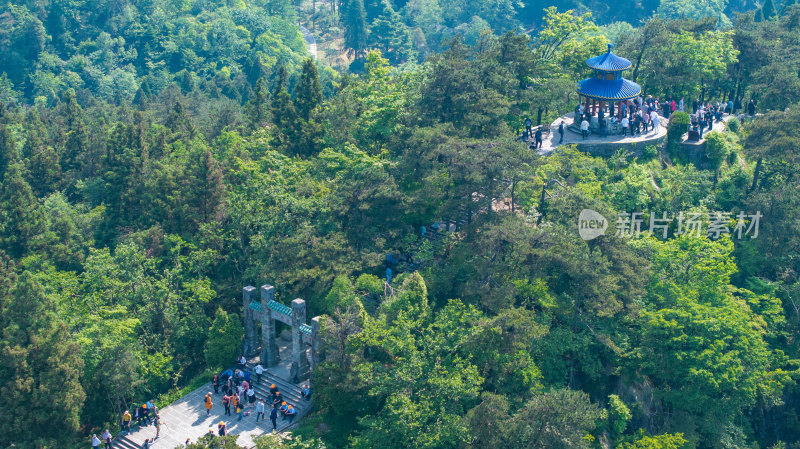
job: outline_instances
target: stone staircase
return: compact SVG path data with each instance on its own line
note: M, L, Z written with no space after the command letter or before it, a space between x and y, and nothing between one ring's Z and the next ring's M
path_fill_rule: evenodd
M252 379L257 398L268 398L271 384L275 384L286 402L291 405L297 410L297 414L292 422L286 420L279 414L277 422L277 431L281 432L293 426L312 409L313 403L302 398L302 387L292 383L269 372L266 368L259 383L255 381L256 377L254 373ZM269 420L270 403L267 403L266 412L267 420ZM248 364L252 374L254 372L254 364Z
M117 449L140 449L141 446L133 442L124 435L120 435L112 441L112 448Z
M271 384L275 384L286 402L290 404L298 411L293 421L286 420L279 414L277 421L277 432L283 432L295 426L312 408L312 402L303 399L301 394L302 384L299 386L273 374L268 370L264 371L260 382L255 381L256 377L254 373L255 364L249 362L248 366L253 374L252 379L257 398L268 398ZM131 436L120 433L112 442L112 449L141 449L141 445L134 441ZM268 430L272 427L269 419L270 403L267 403L266 412L266 422L263 428ZM166 447L162 439L154 441L154 449ZM250 419L254 419L255 407L247 405L246 410L250 411ZM136 433L136 440L142 440L143 436ZM231 419L227 419L231 423L235 423L235 413ZM220 399L216 397L215 405L221 405ZM211 386L203 387L203 390ZM256 448L251 446L247 449ZM134 431L136 426L132 425Z

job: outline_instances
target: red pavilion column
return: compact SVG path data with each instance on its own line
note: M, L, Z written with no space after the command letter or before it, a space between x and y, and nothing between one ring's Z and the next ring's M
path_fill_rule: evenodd
M595 116L596 114L596 99L592 99L592 116Z
M622 116L622 107L621 107L623 103L622 101L618 101L618 106L617 104L618 110L617 112L618 116L618 120L620 120L621 122Z
M586 97L585 108L584 110L586 111L590 111L590 106L589 99L590 101L589 97Z
M603 110L604 108L604 102L603 100L599 100L599 108L598 112ZM605 113L604 114L605 116Z

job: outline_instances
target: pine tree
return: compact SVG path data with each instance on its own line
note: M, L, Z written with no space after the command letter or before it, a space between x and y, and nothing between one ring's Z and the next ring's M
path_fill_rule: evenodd
M26 137L22 152L23 157L27 158L26 165L28 169L27 180L36 196L41 198L59 189L62 177L61 166L58 153L50 146L44 144L47 132L36 111L32 109L26 117Z
M291 152L290 149L296 142L295 130L297 114L290 96L285 86L285 71L282 67L279 71L274 93L272 98L271 109L272 120L274 125L271 142L272 146L280 151L287 153Z
M184 70L181 80L181 90L186 94L191 92L196 88L193 75L189 70Z
M254 52L247 58L243 67L243 72L245 73L248 83L254 85L262 78L267 75L267 70L258 54Z
M58 153L50 146L39 146L31 158L27 160L28 172L27 180L36 197L42 198L57 190L60 184L61 178L61 170Z
M25 143L22 150L22 158L30 158L36 154L34 153L43 146L48 134L47 129L42 122L36 109L31 109L26 115L24 127L25 127Z
M406 61L413 55L413 44L411 40L411 35L408 29L402 21L399 14L393 10L392 6L388 0L383 0L381 12L372 23L369 34L372 46L380 48L383 54L391 63L396 64Z
M275 78L273 87L271 92L273 99L277 94L282 88L286 88L288 80L288 74L285 66L281 65L276 71L274 77Z
M166 120L165 124L172 132L176 134L175 139L186 138L190 139L194 137L196 133L196 129L192 123L183 106L180 101L176 101L175 105Z
M357 59L361 58L364 54L367 44L367 30L366 15L363 0L347 0L342 18L345 30L344 34L345 46L348 55Z
M30 186L25 180L23 167L19 162L9 165L0 193L0 243L7 253L17 260L27 253L36 242L36 237L41 235L46 229L46 222Z
M10 293L16 282L15 263L4 251L0 250L0 312L2 312L2 299L7 297ZM0 326L2 325L2 317L0 317ZM0 327L0 334L1 336L3 328Z
M132 104L136 105L138 110L142 111L147 109L148 101L152 94L148 83L146 79L142 81L142 82L136 92L132 101Z
M268 119L269 113L269 100L270 94L267 88L264 78L260 78L256 83L256 87L253 93L253 97L248 103L246 108L251 130L259 129L265 125Z
M304 63L299 83L295 91L296 95L295 106L298 116L307 121L311 118L311 113L322 101L322 92L316 65L312 59L308 58Z
M66 92L64 100L67 131L65 136L64 153L60 156L62 169L69 174L73 180L79 178L82 165L87 156L88 142L88 133L85 127L82 116L83 112L81 108L78 104L73 90L71 88Z
M9 165L18 160L19 156L14 139L8 127L4 125L0 125L0 184L4 180L4 176L7 170Z
M0 440L21 447L70 447L79 427L79 416L86 396L80 383L83 366L80 347L69 334L68 330L55 311L55 305L32 275L26 271L20 277L10 294L0 296L0 393L5 404L16 404L13 408L7 406L0 421ZM27 431L23 429L39 429L39 431Z
M146 109L147 103L147 96L141 86L137 90L132 101L132 104L137 106L141 110Z
M107 208L106 225L109 229L115 229L120 226L128 226L139 220L144 212L141 202L143 197L142 186L144 182L143 175L143 154L137 126L118 123L112 129L106 145L106 153L103 164L104 168L102 176L105 184L104 192L104 202Z
M194 223L194 229L198 229L203 223L207 223L215 218L224 194L224 188L222 172L217 161L208 149L200 145L193 145L185 171L184 170L187 189L184 195L190 208L192 216L188 218Z
M306 121L299 117L295 120L295 137L287 148L286 152L291 155L299 155L303 157L308 157L314 155L320 150L321 140L323 129L322 124L312 119Z

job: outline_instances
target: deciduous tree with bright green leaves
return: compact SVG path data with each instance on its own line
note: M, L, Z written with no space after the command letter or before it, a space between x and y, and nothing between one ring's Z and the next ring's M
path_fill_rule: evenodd
M209 333L205 349L205 358L208 366L220 369L230 365L237 356L241 354L244 329L237 314L228 314L220 308L216 313L211 327Z
M652 272L644 309L641 316L641 342L635 352L638 369L656 388L655 396L663 405L696 421L699 433L712 440L735 437L728 432L736 432L730 423L758 401L772 403L779 398L785 385L792 383L789 362L782 353L773 351L765 341L766 323L730 285L730 279L737 269L730 255L734 246L728 238L715 241L685 236L664 242L649 240L641 243L652 253Z

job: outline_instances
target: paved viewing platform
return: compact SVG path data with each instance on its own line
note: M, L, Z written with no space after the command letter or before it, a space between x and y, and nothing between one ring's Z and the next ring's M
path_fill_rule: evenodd
M609 128L608 136L602 138L596 129L591 131L587 139L583 139L582 134L574 129L572 112L561 117L549 125L549 133L544 133L542 147L536 151L541 155L551 155L559 146L575 144L579 150L598 156L611 156L620 148L641 149L650 145L660 145L666 137L667 128L669 120L659 116L660 120L659 130L639 134L623 136L620 131ZM724 115L721 121L713 123L712 130L704 129L703 137L698 140L688 140L689 132L685 133L682 139L682 145L686 148L696 147L698 151L704 147L706 134L712 131L724 132L726 128L726 123L733 115ZM560 136L558 130L559 124L563 121L565 125L565 130L563 142L559 144ZM747 116L739 115L740 120L746 120Z
M623 146L644 146L660 144L666 136L668 120L661 117L659 129L640 134L623 136L620 131L616 130L611 126L608 130L608 135L603 137L595 130L590 133L587 139L583 139L579 131L568 129L573 123L574 113L569 113L550 123L549 134L544 134L542 148L537 150L540 155L550 155L558 146L576 144L580 150L599 155L611 155L619 148ZM563 120L565 128L563 143L559 143L560 137L558 130L559 125Z
M226 416L222 400L223 392L215 394L210 382L165 407L158 407L161 420L160 436L149 447L156 449L171 449L183 445L188 437L194 443L211 429L217 434L218 424L222 421L226 424L228 435L239 435L237 445L247 448L255 447L254 438L266 434L272 433L272 425L269 419L270 404L266 403L266 419L256 423L255 405L248 405L244 410L250 414L242 417L242 421L237 421L237 415L231 409L231 416ZM260 383L255 382L254 366L259 363L259 357L251 358L248 362L258 399L266 398L271 384L275 384L287 402L293 405L297 410L297 415L293 421L285 420L279 413L277 431L282 432L295 426L302 417L310 411L312 404L301 397L301 390L303 383L295 384L290 381L291 343L284 338L278 338L281 360L278 365L265 370ZM115 440L112 446L116 449L139 449L146 439L154 439L156 435L156 427L152 425L141 428L132 425L130 434ZM208 392L212 392L213 405L209 416L207 416L203 398Z

